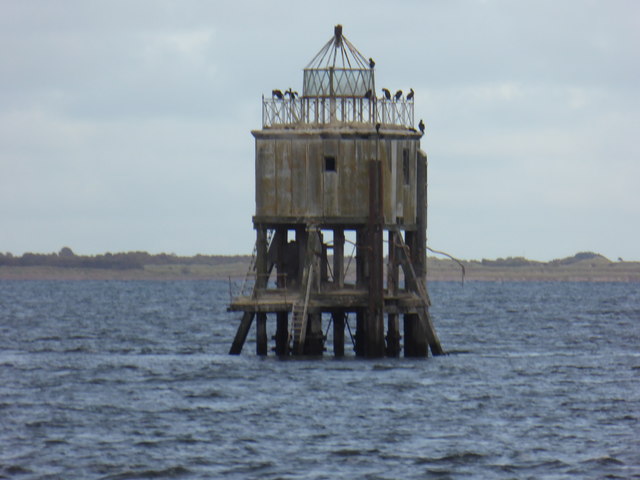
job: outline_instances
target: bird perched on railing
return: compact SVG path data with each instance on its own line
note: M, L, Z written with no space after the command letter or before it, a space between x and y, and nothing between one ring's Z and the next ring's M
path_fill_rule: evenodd
M383 88L382 91L386 99L389 100L391 99L391 94L389 90L385 88Z
M421 119L418 126L422 134L424 135L425 131L425 125L422 119Z
M364 98L368 99L372 99L371 98L373 94L372 90L370 89L365 93Z
M409 93L407 94L406 99L407 100L412 100L414 97L414 90L411 88Z
M398 101L402 96L402 92L403 94L402 90L398 90L395 95L394 97L395 101Z
M285 93L285 95L288 95L292 100L296 98L297 95L298 97L298 92L292 90L291 86Z
M279 90L275 89L277 90L272 90L272 97L275 98L282 100L284 97L284 96L281 90Z
M371 58L369 58L369 65L372 70L375 66L375 63L373 59Z

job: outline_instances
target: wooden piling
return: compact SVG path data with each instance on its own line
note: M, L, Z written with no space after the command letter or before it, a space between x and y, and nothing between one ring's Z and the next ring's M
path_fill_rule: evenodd
M382 203L382 178L381 161L372 159L369 163L369 214L367 230L367 252L369 269L368 276L368 309L365 322L364 357L383 357L385 352L383 313L384 303L383 280L383 226Z
M255 315L255 313L247 310L244 314L237 331L230 349L229 354L235 355L239 355L241 352L245 342L252 323Z
M288 324L289 317L288 312L277 312L277 322L275 339L276 343L275 348L275 355L281 356L288 355L289 351L289 347L288 343L289 339Z
M256 318L256 354L260 356L266 356L268 352L268 343L266 323L267 321L267 313L257 313Z
M387 282L387 290L389 297L394 298L398 296L399 274L399 268L397 255L396 238L397 233L391 229L388 233L388 259ZM400 345L399 318L397 314L393 313L387 313L386 355L390 357L395 357L399 356L401 349Z
M339 289L344 287L344 248L345 240L344 229L338 228L333 230L334 237L333 260L333 265L334 287Z
M344 341L345 319L346 315L343 311L332 312L333 330L333 341L334 357L344 357Z

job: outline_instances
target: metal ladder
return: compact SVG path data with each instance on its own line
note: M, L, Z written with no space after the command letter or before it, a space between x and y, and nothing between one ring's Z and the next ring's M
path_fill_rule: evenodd
M249 266L245 275L240 291L240 296L244 296L247 295L246 290L249 278L256 269L257 247L257 240L254 244ZM275 230L269 229L267 231L267 250L270 248L273 238Z

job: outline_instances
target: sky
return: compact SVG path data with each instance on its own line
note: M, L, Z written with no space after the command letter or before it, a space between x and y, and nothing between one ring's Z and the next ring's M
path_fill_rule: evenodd
M428 127L421 143L429 158L428 246L463 259L521 256L545 261L591 250L613 259L640 260L640 4L634 0L503 0L327 1L71 0L0 0L0 253L57 252L65 245L84 255L138 250L179 254L251 254L255 238L251 218L254 213L254 141L250 130L261 128L261 97L275 88L302 90L302 70L332 36L334 25L342 23L344 34L362 53L376 60L376 86L415 91L415 113Z

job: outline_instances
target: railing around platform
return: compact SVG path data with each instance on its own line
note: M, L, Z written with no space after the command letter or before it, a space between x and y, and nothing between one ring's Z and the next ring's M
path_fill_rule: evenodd
M311 97L285 98L263 98L262 120L263 128L281 126L292 126L361 123L414 127L414 104L413 100L400 99L396 101L382 98L348 97Z

